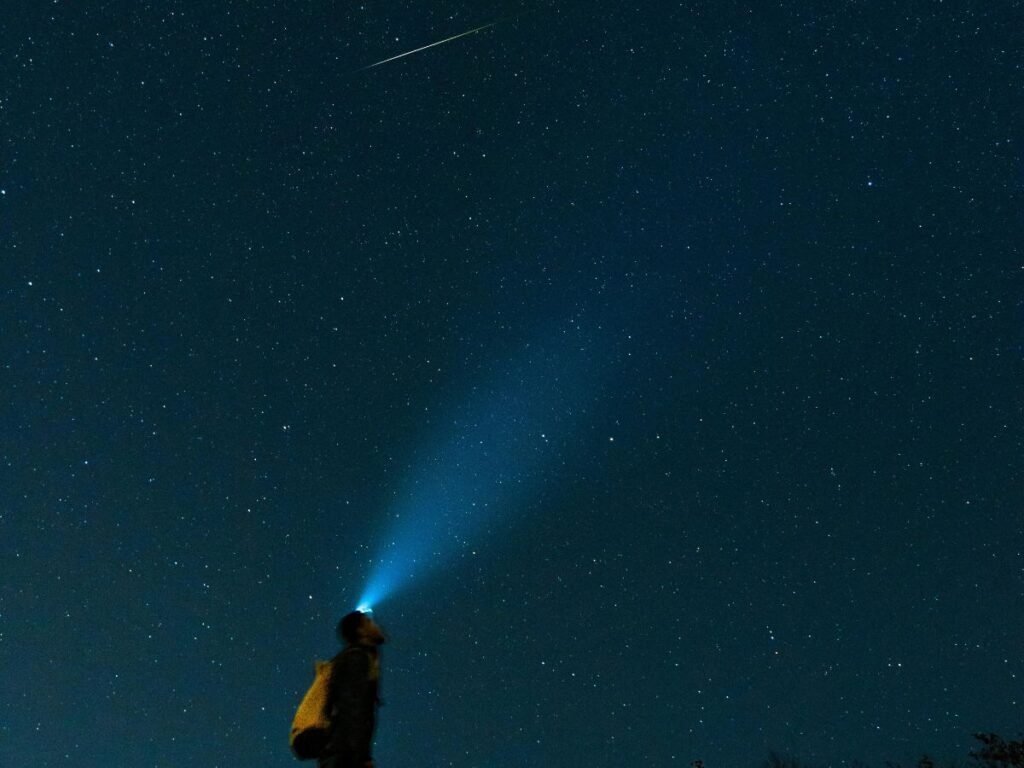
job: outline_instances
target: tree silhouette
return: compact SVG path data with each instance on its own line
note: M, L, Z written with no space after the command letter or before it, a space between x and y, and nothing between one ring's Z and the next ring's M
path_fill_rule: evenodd
M986 768L1024 768L1024 740L1004 742L1000 736L994 733L973 733L974 737L982 742L985 746L977 752L969 752L970 756Z
M996 733L975 733L971 734L984 745L982 749L969 752L969 756L973 761L969 766L955 761L947 763L945 768L1024 768L1024 739L1016 741L1005 741ZM771 750L767 759L762 762L759 768L812 768L792 757L784 756ZM915 762L914 768L940 768L929 755L925 754ZM854 760L848 768L870 768L861 761ZM885 761L885 768L903 768L900 763ZM690 768L704 768L704 762L700 760L693 760Z
M936 763L926 754L917 760L916 768L936 768ZM885 762L886 768L902 768L900 764L887 761ZM947 768L957 768L957 764L954 762L947 764Z
M762 768L810 768L809 766L805 766L795 759L791 758L785 758L772 751L769 755L768 759L762 764Z

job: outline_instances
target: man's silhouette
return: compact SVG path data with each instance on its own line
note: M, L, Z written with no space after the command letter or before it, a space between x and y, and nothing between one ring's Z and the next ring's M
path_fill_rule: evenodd
M385 642L384 634L368 615L354 610L342 618L337 627L339 638L345 646L331 661L331 672L328 684L326 712L331 724L328 744L318 760L318 768L373 768L371 749L378 699L380 667L379 646Z

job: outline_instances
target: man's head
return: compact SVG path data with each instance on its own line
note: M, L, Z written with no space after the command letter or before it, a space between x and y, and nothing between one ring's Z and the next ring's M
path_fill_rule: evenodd
M337 627L338 636L342 642L349 645L382 645L386 640L380 627L373 622L370 616L360 611L352 611L344 616L340 621Z

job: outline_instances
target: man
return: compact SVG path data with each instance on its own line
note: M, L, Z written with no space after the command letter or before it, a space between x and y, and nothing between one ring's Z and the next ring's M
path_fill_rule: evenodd
M378 703L380 654L379 647L386 641L383 632L368 615L354 610L342 618L337 627L339 638L345 646L331 661L331 672L328 684L325 712L331 724L328 744L318 760L318 768L373 768L371 747Z

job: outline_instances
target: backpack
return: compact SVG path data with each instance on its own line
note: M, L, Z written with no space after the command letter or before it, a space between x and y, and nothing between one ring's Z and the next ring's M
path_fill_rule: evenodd
M290 734L290 746L295 757L300 760L316 759L328 743L329 737L330 722L325 712L327 704L328 687L332 666L330 662L318 660L314 662L315 670L314 680L304 696L294 716Z

